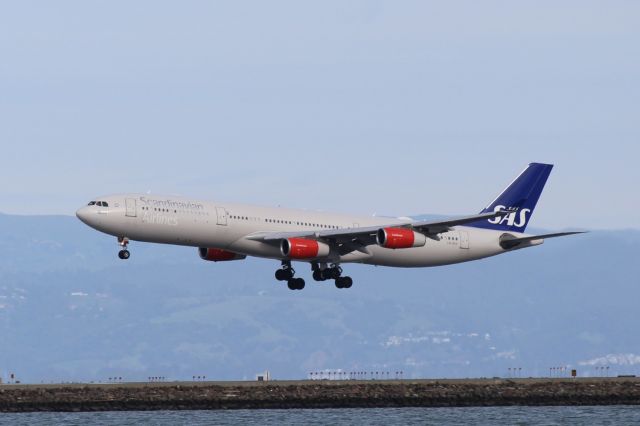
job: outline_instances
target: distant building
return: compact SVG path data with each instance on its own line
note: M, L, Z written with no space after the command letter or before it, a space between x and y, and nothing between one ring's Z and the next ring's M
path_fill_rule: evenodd
M270 381L271 379L270 373L269 371L265 371L265 372L257 374L256 377L256 381Z

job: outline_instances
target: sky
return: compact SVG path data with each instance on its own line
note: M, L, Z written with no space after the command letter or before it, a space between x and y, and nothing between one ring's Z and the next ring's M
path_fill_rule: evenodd
M0 212L14 214L70 214L97 195L124 192L175 194L208 199L380 215L443 214L474 214L489 202L531 161L556 164L531 223L537 228L640 228L640 166L640 2L634 1L341 1L304 2L296 1L61 1L0 2Z

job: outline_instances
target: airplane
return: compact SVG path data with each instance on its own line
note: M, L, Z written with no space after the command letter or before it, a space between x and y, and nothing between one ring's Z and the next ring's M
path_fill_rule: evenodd
M524 234L553 165L532 162L501 194L478 214L441 220L415 220L408 218L369 217L233 203L212 202L180 197L129 193L98 197L76 212L77 217L88 226L117 238L120 248L119 259L130 259L129 241L136 241L197 247L201 259L214 262L241 260L249 256L273 259L282 263L275 273L276 280L287 282L288 289L301 291L305 286L304 279L296 277L292 261L310 263L313 279L317 281L333 280L337 288L350 288L354 282L351 277L343 275L342 264L356 263L394 267L432 267L476 260L541 244L545 239L583 233L579 232L559 232L540 235Z

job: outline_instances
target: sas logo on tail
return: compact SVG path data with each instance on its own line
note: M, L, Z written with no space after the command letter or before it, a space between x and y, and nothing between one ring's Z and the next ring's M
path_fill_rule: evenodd
M513 210L511 214L501 217L497 217L492 219L488 219L489 223L497 225L497 224L510 226L514 226L519 228L524 227L527 223L528 217L527 215L531 213L531 209L522 209L520 210L512 208L507 209L506 207L501 205L494 206L494 212L502 211L506 211ZM516 215L518 216L516 223Z

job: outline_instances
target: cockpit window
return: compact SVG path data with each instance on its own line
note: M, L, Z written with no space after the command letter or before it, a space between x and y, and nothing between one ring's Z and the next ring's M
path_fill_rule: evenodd
M88 204L88 206L91 206L96 204L96 202L94 201L90 201Z
M108 203L103 201L102 204L103 207L109 207Z

